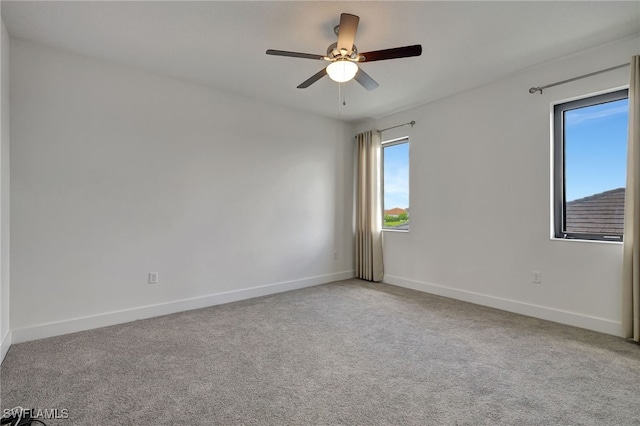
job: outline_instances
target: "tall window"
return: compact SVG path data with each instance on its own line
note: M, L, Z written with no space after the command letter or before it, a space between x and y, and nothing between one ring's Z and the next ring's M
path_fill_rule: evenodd
M628 114L628 90L621 90L605 94L556 105L554 109L554 182L555 237L590 240L622 241L624 218L624 197L626 181L626 161Z
M383 223L383 229L388 230L399 230L408 231L409 226L409 139L403 138L382 143L383 187L383 210L384 214Z

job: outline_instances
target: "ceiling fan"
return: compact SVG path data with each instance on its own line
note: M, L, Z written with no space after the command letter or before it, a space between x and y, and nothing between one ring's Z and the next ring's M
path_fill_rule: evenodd
M328 47L326 56L270 49L265 52L269 55L282 56L311 59L330 61L330 64L296 87L302 89L306 88L328 74L331 79L337 82L344 82L354 79L366 89L371 91L380 85L357 65L359 63L401 58L422 55L422 45L414 45L381 50L362 53L358 52L354 42L359 20L358 16L342 12L339 25L335 27L334 31L338 37L337 42L332 44Z

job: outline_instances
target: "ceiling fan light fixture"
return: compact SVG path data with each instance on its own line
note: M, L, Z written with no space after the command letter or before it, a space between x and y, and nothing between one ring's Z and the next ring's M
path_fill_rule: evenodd
M350 61L345 59L340 59L330 64L326 67L326 71L330 78L335 81L340 83L349 81L354 78L358 71L358 67L356 63Z
M413 45L367 52L361 54L354 43L360 17L347 13L341 13L340 18L340 24L333 29L339 39L327 47L326 56L297 52L268 49L265 54L271 55L310 59L323 60L331 63L296 87L304 90L327 75L334 81L340 83L354 79L367 90L372 90L379 87L378 83L363 70L359 68L358 63L379 61L417 56L422 55L422 45Z

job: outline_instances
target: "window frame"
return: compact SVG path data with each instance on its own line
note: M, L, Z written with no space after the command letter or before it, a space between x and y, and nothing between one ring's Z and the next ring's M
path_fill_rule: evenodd
M409 137L407 136L401 137L381 142L381 150L380 155L381 159L380 164L381 173L380 174L380 187L381 195L380 200L382 208L381 227L382 231L397 232L409 232L410 225L411 221L409 216L409 221L407 225L407 229L397 229L386 227L384 225L384 213L385 209L384 198L385 193L384 186L384 156L385 148L387 147L404 144L406 143L408 148L408 160L409 174L410 172L410 151L411 147ZM409 189L409 200L411 196ZM410 189L410 180L409 182L409 187Z
M572 110L612 102L628 98L628 88L624 88L588 96L573 100L554 104L552 112L553 156L553 235L553 239L611 242L622 242L624 236L620 235L565 232L566 212L565 145L564 112Z

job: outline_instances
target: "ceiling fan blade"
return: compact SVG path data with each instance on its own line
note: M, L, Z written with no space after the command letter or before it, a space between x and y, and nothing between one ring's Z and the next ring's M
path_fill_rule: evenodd
M343 13L341 15L338 33L337 50L345 50L350 53L353 49L356 33L359 21L359 17L355 15Z
M319 55L303 53L277 50L269 49L265 53L269 55L281 56L301 58L310 59L321 59L319 60L326 58L322 55Z
M359 69L354 78L354 79L366 89L370 91L375 89L380 86L376 81L360 68Z
M383 60L393 59L416 56L420 56L422 52L422 45L410 45L412 46L407 46L362 53L358 55L365 58L360 59L361 62L369 62Z
M317 81L323 77L327 74L326 69L327 68L324 68L299 85L298 84L297 88L302 89L309 87L309 86Z

